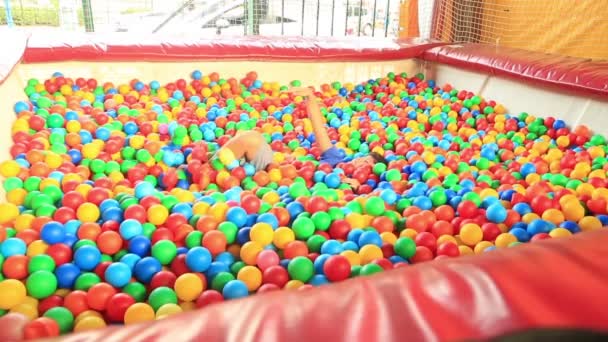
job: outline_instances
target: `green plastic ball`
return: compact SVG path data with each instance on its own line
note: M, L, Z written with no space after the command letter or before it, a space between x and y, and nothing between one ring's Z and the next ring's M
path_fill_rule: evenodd
M315 225L314 221L310 218L304 217L298 217L293 223L292 228L294 232L296 239L303 240L307 239L314 234L315 229Z
M55 321L58 325L61 333L63 334L71 332L73 328L74 322L74 316L67 308L58 306L59 307L54 307L46 311L43 316L50 318Z
M297 280L301 281L305 283L314 275L314 267L313 263L309 258L302 256L298 256L291 260L288 265L288 272L291 279Z
M395 243L394 248L395 253L405 259L408 259L414 256L416 252L416 246L415 241L408 237L399 237Z
M365 211L368 215L377 216L381 216L385 211L385 203L383 199L379 197L375 196L371 196L373 197L368 198L366 202L365 203Z
M29 295L37 299L43 299L48 297L54 293L57 289L57 279L53 273L49 271L45 270L39 270L31 273L27 279L26 284L27 291Z
M148 302L152 308L156 311L162 306L166 304L178 304L176 293L171 289L167 287L162 286L153 290L149 295Z
M171 263L177 254L177 249L176 245L172 241L166 240L161 240L156 242L152 247L151 253L153 257L157 259L162 265L167 265Z

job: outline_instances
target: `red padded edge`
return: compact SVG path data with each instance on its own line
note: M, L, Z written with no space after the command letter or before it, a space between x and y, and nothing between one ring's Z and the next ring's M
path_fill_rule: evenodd
M536 81L546 84L556 85L567 89L608 96L608 61L595 61L588 59L560 56L512 48L471 43L458 45L448 45L431 48L423 54L423 59L430 61L497 75L508 76L523 79L527 81Z
M419 57L425 50L443 44L439 42L420 39L382 40L374 39L353 39L290 37L257 37L199 38L151 36L144 37L122 34L108 34L104 35L71 33L66 35L59 34L47 35L34 34L30 37L24 57L24 62L31 63L56 62L69 60L90 61L169 61L192 60L251 60L274 61L371 61L394 60Z
M496 251L479 256L437 261L388 272L371 277L359 278L307 291L285 291L262 294L242 300L227 302L167 319L146 324L113 328L68 336L62 340L66 342L85 341L214 341L418 341L459 340L466 338L486 338L533 327L588 328L608 331L608 321L604 319L608 305L608 297L605 292L608 281L608 265L605 261L608 228L563 239L548 240L514 248Z
M7 79L14 67L18 64L22 57L26 47L27 38L26 35L14 29L0 28L0 35L3 47L0 51L0 85Z

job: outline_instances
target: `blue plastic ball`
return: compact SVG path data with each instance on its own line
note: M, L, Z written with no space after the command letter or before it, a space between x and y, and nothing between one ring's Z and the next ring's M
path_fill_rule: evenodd
M260 215L257 218L256 222L259 223L266 223L270 225L274 230L278 229L279 225L279 223L278 219L274 214L268 213L264 213Z
M136 279L141 282L146 283L150 281L154 275L162 270L162 264L156 259L152 257L146 257L136 262L134 269L134 274Z
M233 223L239 228L243 227L246 224L247 220L247 213L243 208L239 207L231 207L226 213L226 220Z
M67 263L61 265L55 269L55 275L57 279L58 284L58 288L68 288L68 289L72 288L76 280L81 273L81 269L72 263Z
M486 211L486 218L490 221L496 223L501 223L505 221L507 217L507 210L499 203L494 203L489 206Z
M331 239L333 240L328 240L324 242L321 246L321 253L324 254L335 255L340 253L343 252L343 247L342 245L339 241Z
M150 253L151 246L151 242L146 236L141 235L133 237L129 242L128 249L129 252L137 255L143 257Z
M86 245L79 248L75 251L73 259L75 264L82 270L90 271L94 269L101 261L101 253L97 247Z
M119 230L120 234L123 239L128 240L140 235L143 233L143 227L141 223L137 220L133 219L128 219L123 221L120 225Z
M52 221L45 223L41 230L40 235L41 240L50 245L60 243L64 241L66 233L66 228L60 223L55 221Z
M243 281L239 280L231 280L225 285L222 291L224 298L229 299L236 299L246 297L250 294L249 293L247 286Z
M377 247L382 247L383 242L382 239L378 233L379 232L373 231L364 231L360 236L358 240L358 243L360 247L367 245L373 244L379 246Z
M341 182L339 175L338 175L334 173L331 173L326 176L325 177L324 181L326 185L330 188L334 189L339 187Z
M16 238L10 238L2 242L0 247L0 251L3 257L7 258L14 255L25 255L27 250L27 246L23 240Z
M105 272L105 280L111 285L115 287L121 287L126 286L129 282L131 278L132 274L131 269L128 265L120 262L116 262L109 265Z
M208 249L203 247L195 247L190 249L186 255L186 264L192 271L197 272L204 272L209 269L212 261L212 256Z

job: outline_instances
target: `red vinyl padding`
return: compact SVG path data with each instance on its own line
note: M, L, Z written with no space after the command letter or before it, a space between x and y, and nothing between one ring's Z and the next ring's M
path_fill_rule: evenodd
M91 35L70 33L66 35L54 34L52 36L35 34L30 37L23 61L29 63L52 62L71 60L88 61L169 61L192 60L250 60L273 61L375 61L404 59L419 57L425 50L443 44L436 41L420 39L403 39L395 40L294 37L215 37L207 38L143 36L120 34Z
M588 59L562 56L506 47L469 43L470 44L448 45L440 46L429 49L423 55L423 59L439 63L497 75L514 77L526 81L532 81L559 86L570 90L579 91L601 95L608 96L608 61L595 61Z
M207 341L334 341L439 341L487 338L534 327L587 328L608 331L607 308L608 267L605 261L608 243L608 228L563 239L546 240L519 247L490 252L480 256L458 258L427 263L305 291L284 291L262 294L241 300L222 303L171 318L146 324L113 328L68 336L63 341L67 342L84 341Z
M27 37L26 35L14 30L0 27L0 40L3 46L0 50L0 84L2 84L9 75L15 66L20 62L26 47Z

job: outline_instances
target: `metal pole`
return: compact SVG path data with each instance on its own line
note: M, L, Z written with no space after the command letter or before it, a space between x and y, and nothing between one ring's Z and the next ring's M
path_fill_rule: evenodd
M345 36L347 35L348 31L348 14L349 4L349 0L347 0L346 3L346 11L345 28Z
M362 14L363 0L360 0L359 12L358 27L358 36L362 35L361 34L361 30Z
M284 35L284 30L285 12L285 0L282 0L281 3L281 35Z
M243 14L245 19L248 20L246 17L247 17L246 11L247 7L247 1L249 0L243 0ZM247 23L245 22L243 22L244 35L247 35Z
M252 0L248 0L247 3L247 13L248 20L247 24L248 28L248 32L251 34L255 34L254 29L254 1Z
M14 25L13 17L12 17L10 1L9 0L5 0L4 2L5 4L5 8L6 20L8 27L13 27Z
M175 11L167 18L157 27L152 31L152 33L156 33L158 31L163 27L170 21L176 17L179 14L187 7L191 4L196 0L189 0L185 2L184 3L184 4ZM84 7L84 2L90 2L90 0L83 0L83 5Z
M389 36L388 35L389 18L390 16L390 4L391 0L387 0L387 5L386 9L387 9L386 13L385 28L385 37Z
M301 26L301 34L303 37L304 33L304 27L305 9L305 0L302 0L302 9Z
M374 0L373 16L372 23L372 36L373 38L375 34L376 18L377 0Z
M317 4L316 21L316 36L320 35L319 34L319 22L320 4L320 0L317 0Z
M82 0L83 11L83 15L85 26L86 33L87 32L94 32L94 28L93 13L92 9L91 2L90 0Z
M334 25L335 7L335 0L332 0L332 5L331 22L331 35L333 38L334 30Z

